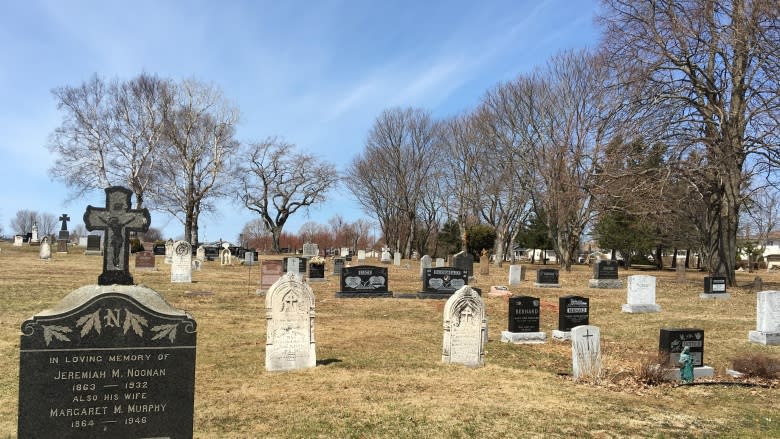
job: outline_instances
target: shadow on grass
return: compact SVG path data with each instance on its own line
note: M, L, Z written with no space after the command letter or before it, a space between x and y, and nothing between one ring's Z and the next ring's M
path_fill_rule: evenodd
M317 366L325 366L329 365L333 363L340 363L343 361L339 359L330 358L332 359L329 359L317 360L316 363Z

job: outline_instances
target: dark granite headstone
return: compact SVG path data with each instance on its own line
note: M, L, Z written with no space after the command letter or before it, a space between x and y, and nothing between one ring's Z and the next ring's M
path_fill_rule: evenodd
M618 279L618 262L614 260L600 260L595 263L593 267L593 279Z
M352 260L352 255L350 254L345 257L345 259L347 262L351 262Z
M333 260L333 269L332 274L334 275L338 275L340 276L344 267L345 263L345 259L343 258L336 258L334 259Z
M669 361L666 365L674 368L679 367L678 361L680 353L686 345L690 348L690 353L693 359L693 367L703 367L704 337L704 330L695 328L685 328L683 329L673 328L660 329L659 346L659 350L662 354L669 355Z
M437 268L425 268L422 285L422 291L417 296L421 298L442 298L446 299L459 289L468 283L468 274L466 270L453 267L441 267Z
M559 315L558 330L566 332L570 331L573 327L581 325L589 325L589 298L578 296L564 296L559 298Z
M550 268L539 268L536 273L536 283L543 285L555 285L559 284L559 270Z
M136 253L135 260L135 269L151 269L155 268L155 262L156 262L154 253L150 251L141 251Z
M474 257L469 253L465 251L462 251L452 256L452 266L459 269L466 271L469 278L473 277L473 273Z
M109 286L86 286L72 292L53 309L44 311L23 323L20 344L18 435L19 439L40 438L192 438L196 344L196 322L183 311L173 308L156 292L146 287L113 285Z
M509 298L508 313L508 331L513 333L534 332L539 332L540 322L540 302L539 298L527 296L514 296Z
M106 237L103 259L103 271L98 278L98 285L130 285L134 283L129 271L129 255L130 251L129 236L131 232L146 232L150 224L150 215L147 209L130 209L132 191L122 187L114 186L105 189L106 197L106 208L87 207L83 218L87 231L103 230Z
M388 271L386 267L366 266L356 266L354 267L346 267L343 269L340 281L340 291L336 292L336 297L344 298L365 297L369 298L384 297L391 297L392 293L388 289Z
M309 271L308 276L309 280L325 280L325 264L309 264Z
M164 256L166 253L166 246L163 242L159 244L154 244L152 252L153 250L154 255L160 255Z
M726 292L727 279L724 277L704 277L704 294L725 294Z
M91 234L87 236L87 252L101 252L101 235L96 235Z

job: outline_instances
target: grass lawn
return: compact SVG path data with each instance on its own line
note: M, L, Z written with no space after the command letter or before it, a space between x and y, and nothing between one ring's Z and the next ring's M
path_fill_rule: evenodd
M507 328L507 302L501 298L485 297L489 328L484 367L474 369L441 364L443 301L410 299L335 299L339 281L326 266L327 281L311 284L317 298L315 327L318 367L300 372L266 373L264 366L265 329L264 298L256 294L259 267L221 266L218 261L204 263L201 271L193 272L193 284L171 284L169 267L157 256L158 271L131 271L136 282L157 290L171 305L189 312L198 323L194 426L196 438L328 437L355 438L645 437L780 437L780 380L735 379L725 375L733 360L755 352L780 357L780 347L748 343L748 331L755 329L756 297L750 286L755 275L763 277L765 290L780 289L780 273L738 273L739 288L729 288L730 301L700 300L704 273L689 271L685 282L676 282L674 271L620 271L620 279L632 274L657 275L657 302L663 311L655 314L621 314L627 291L587 289L591 268L577 265L571 273L561 272L561 289L533 288L535 266L528 266L527 280L511 292L542 298L541 330L548 333L548 342L540 345L511 345L500 342L500 333ZM0 354L6 361L0 362L0 438L16 437L20 325L34 314L51 307L72 290L95 282L103 264L100 257L83 256L83 249L73 248L69 254L54 254L52 262L39 260L36 247L15 247L2 242L0 260ZM660 328L700 328L705 330L704 363L715 368L716 376L686 387L673 382L649 387L637 379L639 366L657 353ZM558 297L569 293L590 297L590 323L601 328L604 377L598 382L574 382L571 377L571 345L550 340L550 331L557 328ZM389 289L397 293L420 291L418 261L403 261L401 267L390 266ZM475 285L487 293L491 285L507 284L508 264L476 279ZM187 297L186 291L211 291L215 295Z

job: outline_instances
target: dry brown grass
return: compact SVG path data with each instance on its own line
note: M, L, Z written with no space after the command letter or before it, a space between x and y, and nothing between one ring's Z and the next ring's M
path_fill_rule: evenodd
M316 437L393 438L448 437L780 437L778 390L773 381L770 387L733 387L725 373L735 359L749 353L777 354L780 348L749 344L747 332L755 327L755 294L748 288L732 288L730 301L702 301L699 297L703 274L689 272L687 283L676 283L674 272L649 272L658 277L657 297L662 313L631 315L619 312L626 298L625 290L598 290L586 288L591 271L583 265L561 275L563 287L556 290L532 288L533 266L524 285L512 293L538 296L542 301L542 330L549 332L557 326L557 298L568 293L591 297L591 323L601 328L604 362L600 384L572 382L570 345L551 341L542 345L508 345L498 341L507 324L507 303L502 299L486 297L489 333L485 367L473 369L441 364L443 301L396 299L334 299L339 280L330 274L327 282L311 284L317 297L316 339L319 364L315 369L289 373L269 373L264 370L264 299L256 295L258 267L220 267L218 262L207 262L190 285L170 284L168 266L158 257L159 272L133 272L136 282L158 290L172 305L187 310L198 322L195 423L196 438ZM15 437L16 428L20 323L52 305L78 286L95 283L101 267L100 258L83 256L78 248L67 255L55 254L52 262L39 261L35 248L15 248L3 242L0 257L0 355L7 360L0 364L0 437ZM716 368L718 385L678 387L675 383L649 386L639 380L636 364L657 352L659 329L663 327L699 327L705 330L705 363ZM397 292L417 292L420 286L416 261L403 261L413 268L390 267L390 289ZM508 265L478 278L475 284L487 292L491 284L506 284ZM761 273L765 289L778 288L780 273ZM186 290L214 291L211 297L186 297ZM738 283L748 285L755 275L739 273ZM621 278L639 272L621 271Z

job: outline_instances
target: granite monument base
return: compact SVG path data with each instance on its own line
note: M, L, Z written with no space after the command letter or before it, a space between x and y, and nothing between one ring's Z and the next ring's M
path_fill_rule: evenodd
M699 367L694 367L694 378L706 377L710 377L714 376L714 368L709 366L703 366ZM671 380L679 381L681 377L680 376L680 368L670 368L668 369L664 369L664 378Z
M348 291L340 291L335 293L335 298L389 298L393 297L393 293L389 291L379 292L370 292Z
M627 313L656 313L661 311L660 305L654 304L622 304L622 312Z
M501 342L516 344L540 344L546 342L546 332L528 332L520 333L505 331L501 331Z
M748 338L750 342L757 343L765 345L771 345L773 346L780 345L780 333L768 333L754 330L749 332L749 336Z
M539 283L535 282L533 285L538 288L561 288L561 284L557 283L556 284L546 283Z
M566 341L571 340L571 331L552 330L552 338L557 341Z
M623 282L619 279L590 279L588 286L589 288L610 289L618 289L623 288Z

